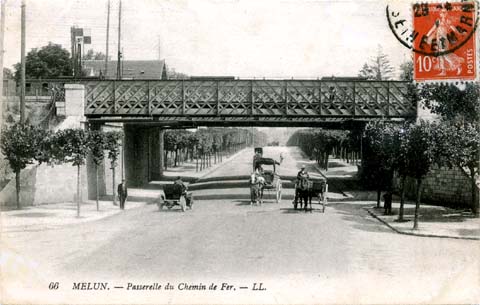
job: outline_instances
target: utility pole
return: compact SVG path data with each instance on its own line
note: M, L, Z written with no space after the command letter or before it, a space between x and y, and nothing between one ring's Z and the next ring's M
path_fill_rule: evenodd
M26 27L25 23L26 15L26 0L22 0L21 7L21 82L20 111L20 120L21 124L25 123L25 100L26 72L25 49L26 47Z
M121 59L122 55L121 50L121 12L122 7L121 4L122 4L121 0L119 0L119 11L118 30L118 44L117 63L117 79L121 79L122 78L121 63Z
M107 23L106 42L106 56L105 60L104 75L106 79L108 72L109 48L109 36L110 18L110 0L108 0L107 13Z
M3 115L4 101L5 99L3 95L3 69L4 47L4 43L5 21L5 4L6 0L0 0L1 1L1 5L0 10L1 8L0 16L1 20L0 21L0 134L1 136L3 121Z

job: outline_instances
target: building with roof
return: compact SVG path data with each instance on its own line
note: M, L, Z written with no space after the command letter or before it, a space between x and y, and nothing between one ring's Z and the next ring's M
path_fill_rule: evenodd
M122 79L154 79L167 80L167 70L165 60L121 60L122 70ZM105 75L105 60L84 60L82 63L85 76L90 77L104 77L107 79L116 79L117 69L117 61L108 61L108 70Z

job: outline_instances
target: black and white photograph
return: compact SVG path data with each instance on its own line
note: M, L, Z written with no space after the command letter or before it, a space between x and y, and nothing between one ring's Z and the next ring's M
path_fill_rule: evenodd
M0 304L478 304L480 300L480 45L478 0L361 0L0 0L0 187Z

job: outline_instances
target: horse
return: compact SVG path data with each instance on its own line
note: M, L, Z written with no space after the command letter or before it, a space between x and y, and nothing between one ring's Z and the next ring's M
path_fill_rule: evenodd
M300 198L300 208L305 210L306 213L308 205L310 206L310 211L312 211L312 198L318 197L323 206L323 212L325 208L324 203L324 192L325 182L314 182L305 177L301 177L303 178L298 179L296 183L295 194L294 207L296 211L297 207L297 202Z
M263 177L252 174L250 178L250 181L251 201L250 203L251 205L259 203L261 205L263 201L263 189L265 184L265 180Z
M294 208L297 209L297 203L299 199L300 201L300 208L305 210L305 212L307 211L307 207L309 203L310 205L310 212L312 209L311 202L312 196L313 198L312 189L313 183L306 177L302 177L298 179L297 180L295 190Z

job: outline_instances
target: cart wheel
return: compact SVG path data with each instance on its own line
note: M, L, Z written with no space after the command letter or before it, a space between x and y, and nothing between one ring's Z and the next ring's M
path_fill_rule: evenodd
M162 209L164 205L165 199L164 201L165 197L164 199L163 195L160 195L159 199L158 197L157 205L159 210L163 210Z
M184 196L181 196L179 200L179 205L180 205L183 212L185 212L186 208L186 200Z
M192 209L193 209L194 200L193 195L190 197L189 208Z
M276 203L278 203L281 201L282 195L281 197L282 189L282 185L280 181L279 180L277 187L276 199Z

